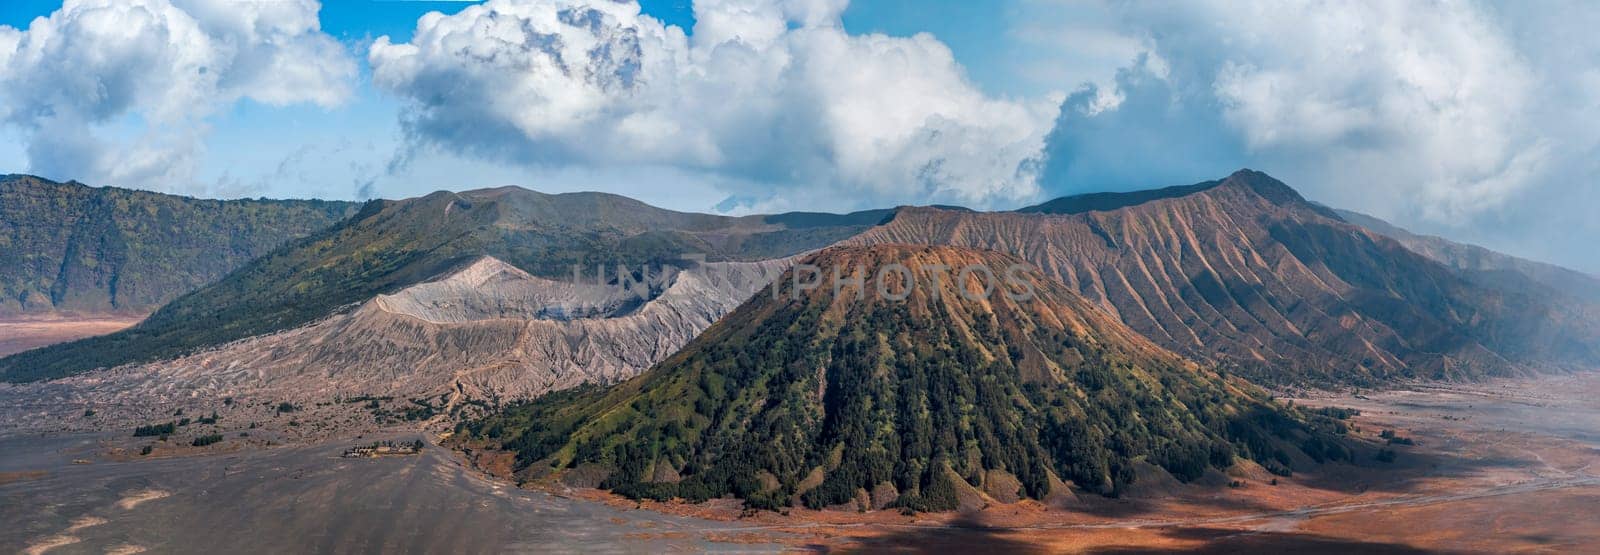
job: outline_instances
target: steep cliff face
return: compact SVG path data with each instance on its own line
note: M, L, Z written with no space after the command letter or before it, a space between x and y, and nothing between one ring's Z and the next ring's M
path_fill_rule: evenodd
M709 263L668 273L642 299L613 285L575 284L535 277L496 259L483 256L436 279L371 299L349 310L301 327L242 340L183 357L50 382L12 386L11 395L54 400L60 406L96 405L162 406L171 401L233 397L312 404L365 395L405 399L447 396L453 404L469 401L498 404L588 383L610 383L629 378L670 355L781 273L791 261ZM616 310L582 311L573 307L610 306Z
M174 298L212 282L252 260L292 240L323 230L355 212L357 203L310 200L206 200L127 189L89 187L76 183L58 183L28 175L0 176L0 316L59 312L143 314Z
M1344 221L1329 210L1309 203L1282 183L1258 172L1242 171L1224 180L1166 191L1171 194L1126 195L1086 202L1060 201L1040 206L1032 213L972 213L927 209L901 209L892 221L847 241L856 244L905 243L961 245L1012 253L1029 260L1157 343L1188 356L1237 370L1265 383L1373 383L1406 378L1458 379L1600 365L1600 325L1586 306L1530 292L1485 286L1390 239ZM1050 214L1051 206L1064 207L1061 214Z
M516 451L525 477L567 471L604 476L599 485L638 497L706 499L732 494L764 509L796 504L869 508L896 505L927 511L979 506L994 500L1071 495L1067 480L1083 491L1118 495L1146 470L1192 480L1245 456L1283 471L1302 446L1315 446L1317 460L1343 456L1297 412L1271 403L1259 389L1202 368L1158 347L1021 260L998 253L942 246L881 245L825 249L803 261L827 274L881 276L869 282L795 290L793 273L763 291L648 373L617 386L552 395L464 427L469 435ZM953 278L973 266L1011 277L1004 282Z

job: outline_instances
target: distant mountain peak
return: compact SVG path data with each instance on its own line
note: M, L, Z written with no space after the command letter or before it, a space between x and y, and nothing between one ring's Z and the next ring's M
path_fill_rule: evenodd
M1309 207L1313 207L1299 192L1283 182L1265 173L1246 168L1235 172L1219 182L1216 186L1223 187L1242 187L1276 204L1285 205L1303 205Z
M1066 196L1016 210L1021 213L1072 214L1098 211L1102 212L1127 208L1157 201L1182 198L1223 189L1237 191L1263 199L1274 205L1308 208L1328 216L1332 213L1309 202L1297 191L1283 182L1263 172L1245 168L1237 171L1222 179L1156 189L1125 192L1098 192Z
M491 195L514 194L532 194L546 196L549 194L517 185L505 185L503 186L482 188L463 191L464 194L473 194L486 196Z

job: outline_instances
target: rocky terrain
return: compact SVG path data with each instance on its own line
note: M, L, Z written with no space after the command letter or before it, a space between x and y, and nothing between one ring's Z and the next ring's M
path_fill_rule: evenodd
M1512 272L1493 285L1416 252L1396 241L1347 222L1328 209L1307 202L1289 187L1261 173L1244 170L1220 181L1140 193L1096 195L1088 200L1063 199L1020 213L979 213L920 208L899 210L893 220L847 241L852 244L904 243L956 245L1009 252L1030 261L1160 345L1202 361L1212 362L1269 385L1381 384L1414 379L1456 380L1588 368L1600 363L1600 311L1576 293L1537 285L1532 279Z

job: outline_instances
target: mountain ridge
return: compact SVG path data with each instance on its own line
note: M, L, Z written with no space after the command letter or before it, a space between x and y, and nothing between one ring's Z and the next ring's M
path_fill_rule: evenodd
M1243 168L1222 179L1207 181L1194 184L1124 192L1097 192L1059 197L1042 203L1013 210L1020 213L1055 214L1079 214L1087 212L1104 212L1133 207L1156 201L1180 198L1227 186L1242 186L1250 189L1263 198L1280 205L1300 204L1313 207L1323 214L1338 219L1336 211L1309 202L1297 191L1265 173L1247 168Z
M517 187L437 192L407 200L369 202L353 217L254 261L205 288L179 298L131 330L0 359L0 375L11 382L56 377L97 368L177 357L242 338L291 329L420 282L486 255L534 276L561 280L577 268L676 264L696 253L711 261L774 260L826 245L886 243L949 244L1014 253L1044 269L1157 343L1196 359L1236 369L1268 384L1369 385L1409 379L1469 379L1586 367L1600 358L1600 307L1528 280L1513 273L1476 273L1439 263L1384 235L1350 223L1264 173L1243 169L1225 179L1140 193L1068 198L1035 212L981 212L910 206L845 214L795 213L735 217L670 211L605 192L546 194Z
M1479 278L1506 287L1525 286L1520 280L1508 280L1504 273L1516 274L1562 293L1575 295L1591 302L1600 302L1600 277L1550 263L1521 258L1472 244L1456 242L1440 236L1417 234L1376 217L1348 210L1334 209L1345 220L1396 240L1411 250L1431 259L1456 269L1477 274Z
M1391 239L1343 221L1326 208L1310 204L1286 185L1258 172L1241 171L1214 185L1200 186L1183 195L1150 199L1112 210L1057 214L1017 213L953 213L927 208L904 209L885 225L869 229L846 243L950 244L1015 253L1064 282L1157 343L1204 362L1216 362L1268 384L1371 385L1405 379L1468 379L1583 367L1599 362L1600 325L1581 303L1565 303L1506 288L1485 287Z

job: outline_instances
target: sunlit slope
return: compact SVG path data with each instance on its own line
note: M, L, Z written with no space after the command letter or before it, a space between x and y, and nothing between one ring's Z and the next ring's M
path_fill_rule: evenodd
M1263 173L1242 171L1220 181L1143 193L1097 196L1092 202L1068 198L1036 207L1029 213L971 213L922 208L900 210L892 221L849 241L855 244L904 243L956 245L1004 251L1027 259L1156 343L1190 357L1239 371L1260 382L1282 384L1374 384L1413 378L1468 379L1555 369L1591 368L1600 363L1600 327L1590 307L1541 290L1487 286L1385 237L1348 223Z

